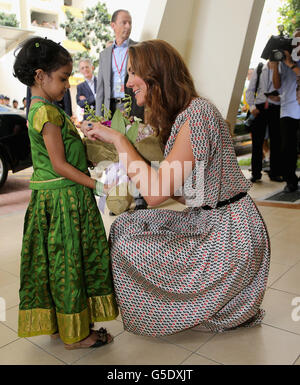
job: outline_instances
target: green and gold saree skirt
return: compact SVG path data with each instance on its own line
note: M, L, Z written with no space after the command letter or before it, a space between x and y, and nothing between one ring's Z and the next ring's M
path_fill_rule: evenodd
M89 335L89 323L94 322L106 321L115 319L118 314L118 310L114 295L111 272L109 249L103 223L91 189L80 185L74 185L61 188L42 190L33 190L25 218L21 262L21 278L18 333L20 337L27 337L45 334L52 334L58 331L63 342L70 344L81 340Z

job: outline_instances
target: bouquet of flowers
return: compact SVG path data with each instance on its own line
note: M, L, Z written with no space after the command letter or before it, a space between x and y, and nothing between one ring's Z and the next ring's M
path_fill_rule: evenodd
M133 199L133 196L138 192L130 185L130 181L119 161L118 154L113 144L85 139L88 160L95 164L95 170L103 183L107 184L116 185L110 191L107 197L100 199L99 204L99 209L104 212L105 202L110 210L117 215L129 209ZM103 106L104 113L103 117L96 116L93 109L86 105L86 112L89 116L89 121L99 122L125 135L145 161L150 163L154 161L159 162L163 161L163 145L157 132L150 126L142 123L140 118L130 117L131 105L131 96L125 95L124 111L116 110L111 119L111 112Z

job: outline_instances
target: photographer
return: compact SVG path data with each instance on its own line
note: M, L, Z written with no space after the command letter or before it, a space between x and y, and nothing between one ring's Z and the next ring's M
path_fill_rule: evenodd
M297 99L296 93L297 85L297 76L300 76L300 58L298 52L298 61L294 62L292 59L291 55L287 50L283 50L285 55L283 59L280 63L276 61L270 62L273 69L273 81L275 89L280 89L281 97L281 107L280 112L282 147L283 176L287 183L284 189L285 192L292 192L298 190L298 179L296 174L297 158L297 131L299 127L300 115L300 105ZM300 29L297 29L293 37L300 37ZM299 47L299 41L297 45Z
M270 147L270 167L269 176L272 181L283 182L282 176L280 157L280 98L278 93L275 89L272 80L274 74L269 62L262 67L260 74L259 67L256 68L250 81L249 86L246 92L246 100L250 107L250 112L255 118L251 128L252 138L252 156L251 160L252 176L251 180L253 183L261 179L262 174L263 146L267 125L269 129Z

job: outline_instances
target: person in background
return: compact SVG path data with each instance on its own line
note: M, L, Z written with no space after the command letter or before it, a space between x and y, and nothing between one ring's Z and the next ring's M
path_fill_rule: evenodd
M64 110L69 117L72 117L72 109L71 94L69 89L67 89L63 97L60 101L56 101L55 99L54 104L55 104ZM29 110L31 97L31 91L30 87L27 87L26 104L26 117L28 117Z
M127 71L128 49L130 46L136 44L136 42L130 39L130 37L132 26L132 19L130 13L126 10L119 9L112 14L111 25L115 35L115 39L113 43L106 48L100 53L99 62L98 78L96 96L96 115L103 116L102 104L103 104L114 113L117 108L122 110L124 107L123 97L128 93L132 98L132 106L131 115L138 117L144 120L144 108L137 106L132 91L126 87Z
M254 183L260 180L262 176L263 154L263 146L266 134L267 126L268 128L270 143L270 166L269 177L271 181L283 182L281 166L282 162L280 148L281 144L280 129L280 97L273 84L273 71L269 61L262 68L256 94L255 92L257 77L257 68L255 69L246 92L246 100L250 107L250 112L255 118L251 131L252 135L252 155L251 162L252 176L251 181Z
M18 109L18 102L15 98L13 101L13 107L14 109Z
M296 174L297 162L297 133L299 129L300 115L300 102L297 98L297 87L300 86L300 81L297 85L297 80L300 79L300 56L298 50L298 60L294 61L288 51L285 51L285 59L281 62L271 62L273 70L273 82L276 89L280 90L281 100L280 117L282 144L282 150L281 161L283 165L283 175L286 185L283 191L290 193L296 191L298 188L298 178ZM294 32L294 37L300 38L300 27ZM298 42L296 47L299 47L300 43Z
M100 53L98 78L96 96L96 115L103 116L102 106L114 113L116 109L124 110L124 103L123 99L125 94L131 96L132 102L130 114L139 118L144 122L144 108L136 104L134 94L130 88L126 87L126 83L128 78L127 70L128 48L137 43L130 39L132 25L132 19L130 14L127 10L119 9L113 13L111 21L111 26L115 34L115 41L110 46L106 48ZM147 204L141 195L137 193L135 199L135 210L147 208Z
M113 45L114 43L114 41L112 40L110 40L106 42L105 48L107 48Z
M23 105L21 108L20 106L20 110L25 110L26 108L26 104L27 100L25 96L22 100Z
M77 85L77 89L76 100L77 104L80 108L85 109L86 103L91 109L95 110L96 102L95 98L96 100L97 79L94 75L94 67L90 59L86 58L82 58L79 62L79 72L83 75L85 80L81 83ZM86 119L90 114L84 114L83 118Z
M11 107L10 102L10 98L7 96L5 96L4 99L4 105L8 107Z
M248 88L250 81L254 71L254 68L249 68L248 71L247 76L244 87L241 103L242 107L241 109L243 111L241 112L248 113L249 109L249 106L246 100L246 92Z

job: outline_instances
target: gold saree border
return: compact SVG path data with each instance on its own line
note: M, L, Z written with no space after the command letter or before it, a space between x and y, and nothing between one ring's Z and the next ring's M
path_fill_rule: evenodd
M71 344L79 341L87 337L90 333L90 329L89 325L90 321L89 311L87 307L82 312L73 314L68 314L56 313L57 317L58 328L60 337L63 342L67 344Z
M117 317L119 313L118 308L114 294L110 294L106 296L96 296L88 298L88 302L91 320L91 322L100 322L113 320Z
M41 309L41 308L26 310L19 310L19 318L18 337L29 337L41 335L50 335L58 331L63 342L67 344L71 344L79 341L87 337L90 332L89 324L92 322L100 322L113 320L117 317L119 313L114 294L111 294L106 296L88 297L88 307L83 310L82 312L73 314L65 314L56 312L55 309Z
M54 309L47 309L35 308L37 309L23 310L19 310L18 333L18 337L28 337L42 335L50 335L56 332L58 328L57 329L56 313Z

